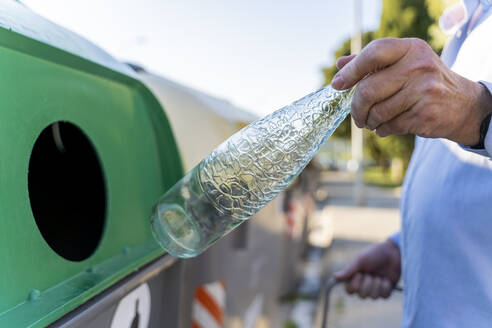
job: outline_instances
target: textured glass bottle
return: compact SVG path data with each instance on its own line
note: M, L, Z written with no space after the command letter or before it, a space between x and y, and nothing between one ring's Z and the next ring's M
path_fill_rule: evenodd
M151 219L154 235L163 248L173 255L180 257L192 257L202 252L216 241L266 205L288 186L293 179L299 174L316 153L321 145L333 132L349 113L353 90L338 91L327 86L247 126L224 142L164 194L154 208Z

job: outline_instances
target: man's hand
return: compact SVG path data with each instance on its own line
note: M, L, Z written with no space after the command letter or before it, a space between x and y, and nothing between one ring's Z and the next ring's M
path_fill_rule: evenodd
M479 83L471 81L451 71L440 59L426 42L419 39L399 39L387 38L373 41L357 55L342 57L336 62L339 70L331 85L336 89L347 89L358 83L352 103L351 113L357 126L375 130L378 135L383 137L387 135L412 133L423 137L438 138L446 138L464 145L476 145L479 140L480 124L487 114L492 111L492 97L484 86Z
M401 261L400 252L398 246L388 239L387 241L369 247L360 253L354 262L340 272L334 274L337 280L346 282L346 291L350 294L356 293L362 298L370 297L374 299L381 297L386 298L390 296L394 285L398 282L401 272Z

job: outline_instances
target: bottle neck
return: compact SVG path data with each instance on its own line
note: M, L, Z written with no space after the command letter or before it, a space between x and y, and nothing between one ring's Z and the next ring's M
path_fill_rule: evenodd
M357 85L356 85L351 88L343 90L337 90L333 88L331 84L329 84L322 88L323 91L334 95L334 98L337 98L344 101L345 102L351 103L352 99L353 96Z
M322 99L320 109L324 116L343 116L343 119L350 111L351 103L355 90L355 86L349 89L343 90L337 90L333 88L331 84L326 86L320 90L321 96L320 98Z

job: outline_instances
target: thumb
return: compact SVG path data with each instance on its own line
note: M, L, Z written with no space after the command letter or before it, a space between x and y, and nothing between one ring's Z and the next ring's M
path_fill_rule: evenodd
M360 262L358 259L354 261L344 269L335 273L334 274L334 278L339 281L345 281L350 279L353 275L359 271L360 271Z

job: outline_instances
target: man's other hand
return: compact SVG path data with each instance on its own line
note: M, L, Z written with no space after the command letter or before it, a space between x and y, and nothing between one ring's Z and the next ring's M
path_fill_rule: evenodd
M391 294L393 288L399 280L401 272L401 262L400 251L397 245L390 240L371 246L362 251L350 265L343 270L335 274L335 278L340 281L346 281L345 285L347 293L352 294L357 294L362 298L370 297L374 299L381 298L388 298Z
M480 125L485 116L492 111L492 97L484 86L477 82L471 81L450 70L440 59L425 41L414 38L402 39L386 38L373 41L357 55L341 57L337 62L337 66L340 70L333 79L332 86L336 89L347 89L358 83L352 103L351 113L357 126L374 130L381 137L396 134L412 133L423 137L438 138L446 138L464 145L473 145L478 144Z

